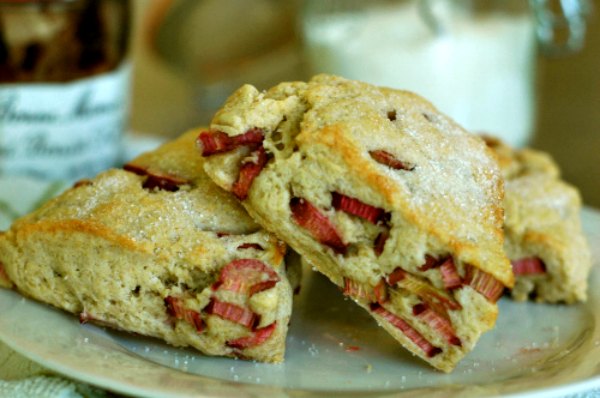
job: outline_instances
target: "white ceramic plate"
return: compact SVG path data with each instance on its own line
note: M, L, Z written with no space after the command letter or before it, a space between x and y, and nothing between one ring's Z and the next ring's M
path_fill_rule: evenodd
M173 348L155 340L107 330L89 324L80 325L76 317L21 297L14 292L0 289L0 340L27 357L61 374L120 393L150 397L240 397L334 397L493 396L545 397L562 396L600 387L600 229L600 212L585 208L582 216L595 261L590 281L589 302L574 306L557 306L515 303L505 298L500 301L500 314L496 328L483 336L476 347L450 375L434 371L421 361L408 354L377 326L367 313L343 298L341 293L319 275L307 271L301 293L296 300L287 346L286 363L279 365L269 365L230 359L205 357L191 350Z

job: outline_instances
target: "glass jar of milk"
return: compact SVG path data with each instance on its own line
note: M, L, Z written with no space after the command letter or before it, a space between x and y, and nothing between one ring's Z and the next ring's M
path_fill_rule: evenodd
M536 39L545 27L547 34L553 33L552 10L546 10L548 0L352 0L306 0L302 14L302 30L307 62L311 73L331 73L380 85L414 91L428 99L441 111L451 116L468 130L494 135L515 146L522 146L528 143L533 131L535 107L534 82Z

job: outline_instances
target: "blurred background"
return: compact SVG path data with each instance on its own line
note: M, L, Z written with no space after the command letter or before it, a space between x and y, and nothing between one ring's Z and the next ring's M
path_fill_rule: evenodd
M208 124L212 113L234 89L246 82L264 89L282 80L305 79L316 72L327 72L419 92L470 130L498 135L514 145L527 145L550 152L562 168L564 178L581 189L585 204L600 207L600 72L600 6L596 1L558 0L436 0L376 1L340 0L336 1L218 0L134 0L133 4L131 129L136 132L173 138L191 127Z

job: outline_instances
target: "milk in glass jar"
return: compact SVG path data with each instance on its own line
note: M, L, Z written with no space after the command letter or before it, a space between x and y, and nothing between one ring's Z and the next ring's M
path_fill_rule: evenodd
M565 22L570 47L578 45L576 36L581 34L574 22L583 21L586 0L570 0L571 10L555 12L550 7L551 0L404 0L307 0L304 6L301 21L306 58L311 73L327 72L379 85L414 91L428 99L441 111L449 115L470 131L495 135L515 146L522 146L528 143L533 132L535 111L535 61L538 38L542 37L547 49L558 49L553 33L561 22Z

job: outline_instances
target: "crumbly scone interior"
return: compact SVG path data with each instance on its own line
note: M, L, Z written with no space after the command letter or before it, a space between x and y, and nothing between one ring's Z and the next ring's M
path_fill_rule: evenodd
M497 312L495 301L505 285L512 285L512 274L502 250L501 221L502 183L484 144L477 138L469 136L425 101L409 93L369 87L363 84L320 75L309 83L284 83L262 94L250 86L245 86L232 96L214 118L209 135L221 132L231 137L242 136L259 129L265 137L259 145L235 145L222 153L211 153L205 165L206 172L223 188L235 191L246 174L245 164L257 164L263 150L267 155L259 172L252 171L252 184L240 199L259 224L274 232L366 309L392 334L408 348L440 369L449 371L464 354L472 349L480 334L493 326ZM205 135L199 142L201 152L221 145ZM464 153L455 149L464 145Z
M110 170L91 180L82 182L33 213L19 220L0 239L0 259L8 278L22 294L80 315L80 319L163 339L176 346L192 346L207 354L249 358L269 362L281 362L284 356L285 338L291 311L292 290L287 280L284 259L286 245L256 225L236 201L209 181L200 169L195 172L186 166L155 167L154 154L137 159L126 167L132 171ZM174 145L187 144L193 154L195 132Z
M522 301L532 297L535 301L572 303L587 300L587 279L591 265L591 260L587 242L582 232L579 211L581 207L580 196L575 188L559 180L543 174L532 174L506 181L506 230L505 250L515 267L526 261L539 263L539 268L527 267L522 270L515 268L516 282L511 294L514 299Z
M588 245L582 230L580 218L581 198L577 189L561 180L559 168L548 154L534 149L513 149L496 139L485 137L486 142L495 152L505 179L505 250L513 265L516 277L515 285L511 292L512 298L521 301L529 299L540 302L562 302L570 304L587 299L587 279L591 265L591 258Z

